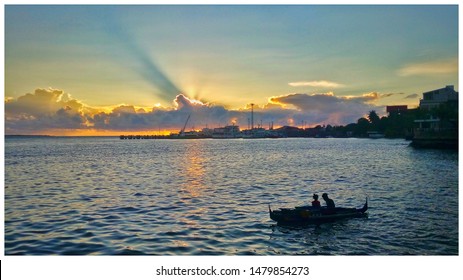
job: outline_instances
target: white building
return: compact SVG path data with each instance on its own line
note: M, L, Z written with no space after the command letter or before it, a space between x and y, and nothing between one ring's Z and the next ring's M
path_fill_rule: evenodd
M455 91L453 85L449 85L444 88L438 89L423 93L423 99L420 100L420 109L429 110L434 108L438 108L442 104L453 102L458 103L458 92ZM420 120L415 120L415 127L421 129L431 129L436 130L440 129L442 125L440 119L432 114L428 114L428 118Z
M423 99L420 100L420 105L418 106L422 109L429 109L427 110L434 108L439 107L440 104L446 103L450 101L453 101L458 102L458 92L455 91L453 85L449 85L444 88L438 89L431 91L423 93Z
M239 126L232 124L234 125L229 125L224 127L216 128L214 128L212 136L212 138L226 139L231 138L241 138L242 136Z

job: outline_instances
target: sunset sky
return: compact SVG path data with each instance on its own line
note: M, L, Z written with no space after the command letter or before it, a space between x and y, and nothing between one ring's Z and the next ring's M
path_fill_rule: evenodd
M416 108L423 92L452 85L458 90L458 6L299 6L53 6L22 6L6 5L5 10L5 134L106 135L133 132L155 132L179 129L191 113L190 125L196 128L226 125L234 121L243 128L247 127L250 103L256 103L256 119L266 124L271 121L278 125L324 124L343 125L353 122L373 109L384 115L386 105L407 105Z

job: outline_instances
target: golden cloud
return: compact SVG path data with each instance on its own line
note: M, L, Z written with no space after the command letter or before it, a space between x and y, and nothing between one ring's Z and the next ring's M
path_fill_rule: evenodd
M435 75L452 74L458 72L458 59L455 59L426 62L410 64L404 66L398 70L398 75L404 77L420 75L423 76Z
M340 88L346 86L344 85L339 83L323 80L319 80L321 81L307 81L291 82L287 84L293 87L309 87L328 88Z

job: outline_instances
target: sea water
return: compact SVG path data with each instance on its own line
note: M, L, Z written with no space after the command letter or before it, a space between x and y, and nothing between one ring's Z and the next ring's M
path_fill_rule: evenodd
M261 139L135 140L121 140L115 137L5 137L5 255L458 255L458 152L414 149L405 140L369 139L315 139L311 138ZM278 226L269 218L268 205L275 209L306 205L310 203L313 193L328 193L338 206L359 207L369 198L368 217L351 219L315 226L292 228Z

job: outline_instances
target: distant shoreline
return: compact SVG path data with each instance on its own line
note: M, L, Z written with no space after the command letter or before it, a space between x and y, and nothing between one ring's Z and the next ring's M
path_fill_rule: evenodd
M5 135L5 138L63 138L70 137L68 138L81 137L111 137L111 138L115 137L119 137L120 136L112 135L114 136L108 135L104 135L80 136L76 136L70 135L72 136L60 135Z
M5 137L55 137L57 136L45 135L26 135L14 134L12 135L5 135Z

